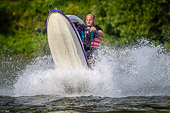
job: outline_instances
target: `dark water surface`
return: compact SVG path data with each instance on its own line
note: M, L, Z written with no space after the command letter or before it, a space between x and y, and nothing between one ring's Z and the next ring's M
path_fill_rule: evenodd
M107 112L128 113L133 112L137 113L139 112L152 113L170 113L170 96L147 96L149 97L143 96L135 96L116 98L105 97L95 96L86 96L68 97L64 97L52 95L39 95L37 96L14 97L6 96L0 96L0 112L29 112L29 113L34 112Z

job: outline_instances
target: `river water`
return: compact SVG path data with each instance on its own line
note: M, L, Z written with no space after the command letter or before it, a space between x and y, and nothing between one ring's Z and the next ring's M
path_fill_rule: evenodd
M170 54L162 50L161 46L156 47L151 44L140 42L142 43L131 48L117 49L113 49L105 47L100 51L93 70L86 69L76 70L71 70L60 67L55 67L51 55L36 58L30 61L24 59L7 57L5 58L1 58L0 77L0 112L45 112L112 112L125 113L136 112L161 113L163 112L170 113Z

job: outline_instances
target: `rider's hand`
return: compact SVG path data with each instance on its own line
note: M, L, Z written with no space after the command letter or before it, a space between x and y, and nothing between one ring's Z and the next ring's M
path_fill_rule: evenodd
M90 30L90 32L96 32L97 31L95 27L91 27Z

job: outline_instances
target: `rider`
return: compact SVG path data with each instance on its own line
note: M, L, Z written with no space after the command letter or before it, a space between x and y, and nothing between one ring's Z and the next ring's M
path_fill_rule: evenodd
M104 38L104 34L102 29L97 25L94 25L95 21L95 16L92 14L88 14L86 17L86 23L87 25L85 30L83 34L83 36L81 33L82 40L86 53L88 60L88 61L91 67L92 60L93 62L92 55L97 53L96 52L96 51L101 48L100 45L102 39L100 38Z

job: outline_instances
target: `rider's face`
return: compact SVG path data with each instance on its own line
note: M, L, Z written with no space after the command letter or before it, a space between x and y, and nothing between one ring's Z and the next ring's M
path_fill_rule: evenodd
M88 26L93 26L94 22L93 16L91 15L87 15L86 20L87 27Z

